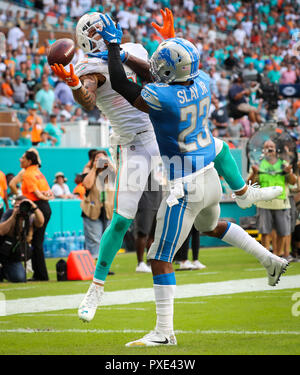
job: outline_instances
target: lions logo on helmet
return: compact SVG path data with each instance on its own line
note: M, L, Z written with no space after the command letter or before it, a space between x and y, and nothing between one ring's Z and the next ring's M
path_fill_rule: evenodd
M183 82L194 79L199 73L199 68L200 56L195 46L187 40L180 38L173 38L162 42L154 53L150 60L150 70L156 82L170 83L173 82Z
M94 13L89 13L82 16L79 20L76 27L76 38L78 46L86 53L92 53L96 51L103 51L107 49L106 45L104 41L96 31L97 28L101 31L103 26L102 21L100 18L101 13L93 12Z

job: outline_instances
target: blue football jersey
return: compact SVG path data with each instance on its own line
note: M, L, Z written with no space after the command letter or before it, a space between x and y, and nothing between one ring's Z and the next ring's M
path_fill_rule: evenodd
M208 127L208 118L211 96L209 85L210 77L201 70L199 75L190 86L185 86L176 84L172 85L160 83L151 83L146 85L141 92L142 97L146 101L150 108L149 116L153 125L162 158L166 168L170 180L186 176L199 170L206 166L214 160L215 156L215 148L214 139Z

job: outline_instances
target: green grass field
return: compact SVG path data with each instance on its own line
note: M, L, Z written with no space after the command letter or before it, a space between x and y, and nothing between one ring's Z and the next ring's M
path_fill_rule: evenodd
M87 325L77 319L77 309L66 309L10 315L0 317L0 354L55 354L134 355L234 355L272 354L293 355L300 354L300 281L298 285L285 289L272 288L260 291L238 292L234 288L232 293L175 299L175 328L178 346L174 347L138 348L125 348L125 343L140 337L155 327L155 305L153 301L99 307L95 319ZM208 266L205 270L176 272L178 289L189 284L197 284L194 288L205 291L207 283L214 283L212 289L217 291L219 283L232 280L232 285L243 284L243 279L253 279L264 278L267 286L266 272L255 259L240 250L232 248L200 249L200 261ZM89 281L57 282L55 269L56 259L48 259L47 264L51 280L47 282L28 282L24 284L1 283L0 290L7 301L35 297L67 295L85 293L90 283ZM108 277L105 290L108 292L152 287L152 275L135 273L136 258L134 253L117 254L112 269L116 274ZM300 263L291 263L286 274L282 277L282 281L290 276L300 275Z

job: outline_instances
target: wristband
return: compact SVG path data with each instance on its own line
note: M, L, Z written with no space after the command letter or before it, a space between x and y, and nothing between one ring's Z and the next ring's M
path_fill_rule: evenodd
M69 86L72 90L76 90L82 87L82 84L80 80L79 79L79 83L75 86Z
M130 56L128 52L125 52L125 56L123 60L122 59L122 63L126 63L128 61L129 57Z

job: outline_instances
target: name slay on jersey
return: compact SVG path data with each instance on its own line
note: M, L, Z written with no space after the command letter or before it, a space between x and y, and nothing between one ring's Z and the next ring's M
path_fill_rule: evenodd
M181 104L187 103L191 101L199 98L199 94L196 86L192 87L191 87L187 90L179 90L177 93L177 95ZM199 84L202 90L202 95L203 95L209 92L208 91L204 83L203 82L199 82Z

